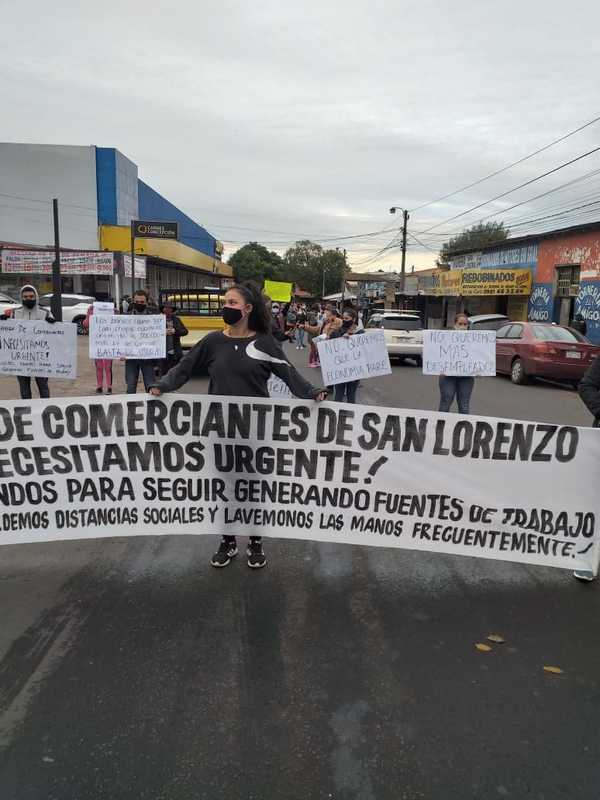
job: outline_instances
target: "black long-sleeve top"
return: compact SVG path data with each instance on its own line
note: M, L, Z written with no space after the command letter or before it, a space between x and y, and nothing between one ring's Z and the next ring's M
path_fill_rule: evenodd
M164 392L171 392L182 386L195 373L209 374L209 394L230 396L269 397L267 385L271 372L283 380L297 398L312 399L322 390L313 386L301 376L287 359L279 343L269 334L257 334L248 338L235 338L227 336L222 331L215 331L206 336L192 348L188 354L159 381L154 385Z
M596 420L600 420L600 357L596 357L586 372L579 385L579 393L581 398Z

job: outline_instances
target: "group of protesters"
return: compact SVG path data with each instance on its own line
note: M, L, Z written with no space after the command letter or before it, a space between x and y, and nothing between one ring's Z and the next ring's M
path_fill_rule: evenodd
M348 304L340 311L330 305L307 308L303 305L283 307L270 301L256 284L248 282L229 288L223 297L222 313L225 329L209 332L183 357L181 338L188 333L173 304L166 302L159 308L152 304L145 289L135 292L126 313L134 315L164 314L166 318L166 358L158 364L150 360L127 359L125 365L127 393L135 393L141 371L145 389L155 396L174 391L187 382L193 374L206 374L209 378L208 394L241 397L269 397L268 381L273 373L286 384L293 395L301 399L324 400L332 391L326 387L312 385L292 365L282 349L282 342L295 340L297 349L305 349L305 337L309 335L311 348L322 338L350 337L364 330L357 309ZM467 413L474 379L440 376L440 410L447 411L456 395L460 412ZM54 323L51 313L39 306L37 290L28 284L21 289L21 305L1 317ZM600 358L596 358L580 384L580 395L594 417L594 426L600 426ZM216 567L227 566L238 553L235 536L223 536L211 563ZM103 359L96 360L97 393L112 392L112 362ZM261 568L267 563L261 537L250 537L247 550L248 564L251 568ZM358 380L335 385L334 392L335 401L355 403ZM19 387L22 399L31 399L31 378L18 377ZM49 397L48 379L35 378L41 397ZM457 329L469 327L466 315L458 314L454 322ZM318 351L310 356L310 366L318 366ZM94 306L88 310L85 327L89 328ZM590 579L594 576L575 573L578 578Z

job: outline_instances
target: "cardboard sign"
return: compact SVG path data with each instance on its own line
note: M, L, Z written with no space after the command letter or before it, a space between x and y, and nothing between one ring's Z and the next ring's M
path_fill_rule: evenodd
M430 375L463 376L496 376L496 331L442 330L424 330L423 335L423 374Z
M318 341L314 339L317 344L324 385L328 386L390 374L392 372L383 330L375 329L362 333L358 333L348 337L341 337Z
M73 379L77 377L77 327L71 323L58 323L51 324L44 321L24 321L12 320L0 321L0 374L5 375Z
M166 355L166 317L162 315L93 315L90 319L89 352L92 359L164 359Z

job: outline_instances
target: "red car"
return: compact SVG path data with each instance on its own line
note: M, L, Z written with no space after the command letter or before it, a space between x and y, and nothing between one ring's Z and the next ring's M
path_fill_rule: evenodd
M593 345L581 334L573 329L553 324L533 322L510 322L497 330L496 349L496 365L497 373L508 373L515 384L524 384L529 377L539 377L569 382L575 385L580 381L591 362L600 352L600 347Z

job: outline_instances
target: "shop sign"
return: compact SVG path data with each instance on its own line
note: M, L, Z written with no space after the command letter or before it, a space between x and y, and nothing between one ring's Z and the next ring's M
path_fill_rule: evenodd
M432 280L431 288L429 289L429 293L435 296L459 296L461 293L461 282L462 270L447 270L431 276Z
M146 263L146 258L144 257L135 256L135 278L145 280L147 276ZM124 274L125 278L131 278L131 256L128 254L123 254Z
M177 240L179 232L179 224L176 222L160 222L152 221L134 220L132 223L132 235L136 238L155 238Z
M113 252L61 252L60 257L61 275L113 275ZM24 274L51 274L54 255L54 251L35 251L2 249L1 258L1 268L3 273Z
M575 313L582 315L587 324L587 330L586 335L588 339L594 343L600 343L600 281L586 281L581 283L578 295L575 302Z
M552 283L542 283L533 285L531 294L529 299L528 314L529 321L549 322L552 318L553 304Z
M478 269L472 270L466 269L461 271L462 277L461 293L463 296L524 295L530 295L532 279L530 269Z

